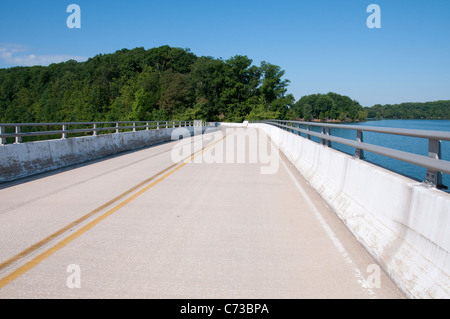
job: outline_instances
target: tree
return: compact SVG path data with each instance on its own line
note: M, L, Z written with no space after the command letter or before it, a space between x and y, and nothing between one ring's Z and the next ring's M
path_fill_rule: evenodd
M263 61L261 63L260 70L263 76L262 83L260 87L260 91L262 95L267 109L271 109L271 103L275 100L279 98L284 97L285 92L286 93L289 80L281 80L285 72L278 66Z
M157 103L160 109L164 109L168 114L175 114L176 112L183 111L183 109L192 105L193 99L192 97L190 83L185 75L178 73L176 73L171 70L166 70L161 74L160 79L160 92L161 92L159 100Z
M307 121L311 121L313 117L312 116L312 107L311 105L307 103L308 104L304 104L303 108L303 112L304 120Z
M247 120L252 121L257 121L271 119L278 119L279 117L279 112L267 110L265 102L264 97L261 96L259 99L259 103L254 107L246 118Z
M193 64L191 73L189 74L189 78L196 102L201 108L203 113L206 118L213 121L218 119L221 110L225 108L225 106L220 99L225 83L225 62L219 59L214 59L210 57L201 57Z
M315 102L313 106L313 114L316 114L316 119L318 113L318 118L321 120L325 120L325 119L330 117L330 112L333 108L333 100L330 96L326 95L319 95Z
M220 100L219 104L223 106L222 110L223 110L228 120L238 121L246 116L250 110L251 105L247 102L253 95L257 94L257 87L259 83L259 73L258 68L252 65L252 60L245 56L237 55L225 61L223 90L221 92L219 100Z

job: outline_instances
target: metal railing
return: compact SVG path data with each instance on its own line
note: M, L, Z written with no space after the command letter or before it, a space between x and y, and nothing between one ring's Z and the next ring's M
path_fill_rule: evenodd
M326 146L330 146L330 142L335 142L355 148L355 157L362 159L365 151L374 153L405 162L426 168L427 170L425 182L441 188L446 186L442 186L442 173L450 174L450 162L442 159L441 152L441 141L450 141L450 132L424 130L402 129L368 126L333 124L312 122L273 120L266 120L261 123L270 124L299 135L302 133L309 139L314 136L320 139L320 143ZM428 156L425 156L381 146L365 143L363 139L363 132L369 132L407 136L428 139ZM330 135L330 128L335 128L356 131L356 139L354 140ZM321 134L310 129L314 126L320 128Z
M116 121L112 122L83 122L39 123L0 123L0 145L4 145L8 143L7 139L14 139L14 144L22 143L22 137L60 136L61 139L69 138L69 134L77 135L82 134L96 136L100 133L120 133L126 131L131 131L135 132L139 130L165 129L179 127L185 127L198 125L198 121ZM59 127L62 129L43 130L45 131L34 130L39 127ZM9 128L15 132L6 132ZM27 132L23 131L26 126ZM72 128L81 126L83 128ZM202 126L205 122L200 122Z

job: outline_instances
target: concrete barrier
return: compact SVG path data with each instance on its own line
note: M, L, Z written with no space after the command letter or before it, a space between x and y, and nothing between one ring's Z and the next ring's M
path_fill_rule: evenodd
M427 187L415 181L294 134L266 124L249 124L263 130L318 192L360 242L377 261L409 298L430 298L437 299L450 297L450 195L436 189Z
M248 127L249 122L247 121L242 122L244 123L238 123L222 122L218 122L217 124L218 126L227 127L236 127L243 128Z
M81 163L126 151L140 148L171 140L172 132L178 128L170 128L166 129L151 130L131 132L127 132L115 134L103 134L96 136L41 141L17 144L9 144L0 146L0 182L5 182L72 165ZM181 129L188 129L192 136L199 127L184 127ZM205 127L201 128L202 133Z

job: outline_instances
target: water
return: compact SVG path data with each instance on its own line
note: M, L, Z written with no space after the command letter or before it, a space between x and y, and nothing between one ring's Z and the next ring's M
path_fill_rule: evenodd
M428 155L428 139L410 137L368 132L363 132L363 138L364 142L413 153L426 156ZM352 125L359 126L371 126L396 128L444 131L450 132L450 120L374 120L360 123L352 123ZM420 182L425 180L427 169L376 154L364 151L364 159L367 161L411 178ZM330 132L332 136L337 136L356 140L356 131L333 128ZM442 159L450 161L450 141L443 141L441 145ZM355 149L348 146L332 142L332 147L351 155L355 155ZM443 173L443 185L450 187L450 175Z

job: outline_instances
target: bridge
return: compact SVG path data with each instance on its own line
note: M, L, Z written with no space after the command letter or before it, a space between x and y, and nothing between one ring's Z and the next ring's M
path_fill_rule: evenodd
M450 140L446 132L389 131L384 133L413 135L429 139L429 157L422 157L364 143L362 130L376 129L358 127L356 141L345 141L330 135L329 126L323 124L319 133L310 129L315 123L272 121L261 123L208 123L196 122L148 122L0 124L0 298L241 298L245 299L300 298L450 298L450 195L438 189L442 174L450 174L450 164L440 158L440 140ZM364 151L378 152L428 168L422 184L366 162L362 159ZM356 148L355 157L329 148L329 141L348 143ZM310 140L310 136L321 138L320 144ZM41 141L25 141L30 138L43 137Z

